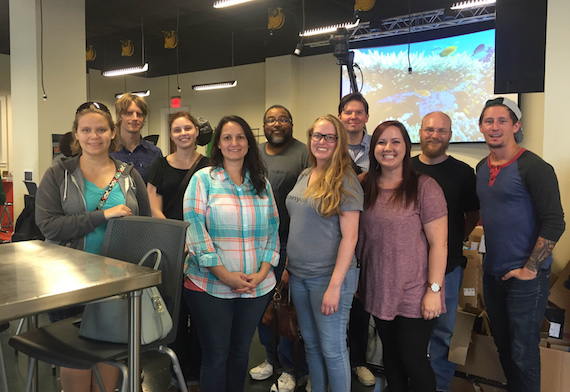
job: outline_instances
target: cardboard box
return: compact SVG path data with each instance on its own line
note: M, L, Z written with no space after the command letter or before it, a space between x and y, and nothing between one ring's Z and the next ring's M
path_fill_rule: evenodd
M468 374L477 376L502 383L506 383L506 379L504 375L497 350L492 337L472 333L472 342L469 348L467 357L464 365L457 365L456 370Z
M448 361L461 365L465 365L471 340L472 330L473 332L473 326L478 315L474 312L458 310L456 316L453 335L452 335L448 357Z
M475 250L479 251L479 250L482 240L483 235L484 235L482 226L476 226L471 233L468 238L468 244L471 250Z
M467 264L463 276L463 280L459 295L459 306L464 309L468 306L484 309L483 299L482 280L483 275L482 262L482 255L476 250L464 250L463 253L467 260Z
M565 310L565 314L563 334L564 339L570 339L570 290L564 286L564 282L569 278L570 274L570 261L564 269L560 274L558 279L555 282L551 289L551 292L549 297L549 301L560 308Z
M548 338L547 347L540 346L541 360L541 391L556 392L570 392L570 342L562 340Z

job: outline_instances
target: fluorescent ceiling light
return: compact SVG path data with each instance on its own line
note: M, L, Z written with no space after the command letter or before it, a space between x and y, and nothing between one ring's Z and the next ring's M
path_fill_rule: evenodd
M304 37L311 36L328 33L334 32L339 29L344 28L348 30L356 28L359 25L360 19L353 23L348 22L346 23L328 26L314 29L306 30L298 35Z
M101 74L104 76L110 77L137 73L144 72L145 72L149 69L148 63L145 63L145 64L141 66L131 67L113 70L105 71Z
M192 88L193 90L198 91L211 90L216 89L231 88L237 86L237 80L235 80L231 81L207 84L193 85Z
M146 91L141 91L131 92L129 93L140 97L146 97L150 95L150 90L144 90ZM124 94L128 94L126 93L119 93L115 94L115 96L117 99L122 97Z
M487 5L491 5L496 3L496 0L469 0L471 1L466 1L455 3L452 5L451 10L456 10L479 7Z
M217 0L213 5L214 8L222 8L240 4L248 2L253 0Z

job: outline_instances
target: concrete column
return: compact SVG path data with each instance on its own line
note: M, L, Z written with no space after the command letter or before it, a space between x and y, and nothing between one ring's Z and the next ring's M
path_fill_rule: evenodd
M83 0L9 0L10 21L12 120L10 167L14 176L14 196L15 212L17 216L23 207L23 196L26 192L23 182L25 171L33 171L33 180L39 183L52 158L52 133L61 134L70 131L76 107L86 100L85 19L85 8ZM43 63L43 84L48 99L43 100L42 79L42 61ZM42 48L43 39L43 62L41 57ZM43 19L43 34L40 26Z

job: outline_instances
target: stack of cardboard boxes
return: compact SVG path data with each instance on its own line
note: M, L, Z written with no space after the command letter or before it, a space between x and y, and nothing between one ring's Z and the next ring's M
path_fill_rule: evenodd
M549 336L544 338L541 343L541 390L551 392L566 392L570 391L570 284L570 261L552 285L549 300L550 304L562 311L564 314L562 326L559 322L550 321L549 330ZM561 340L552 336L562 337Z
M457 364L456 370L463 373L469 378L481 381L481 385L487 384L498 386L506 382L499 359L496 347L491 336L488 317L485 311L482 283L483 272L482 265L482 257L485 250L483 228L479 226L474 229L467 242L470 249L463 250L467 260L462 286L459 295L459 306L449 354L449 360ZM565 320L562 327L550 324L546 319L543 325L543 341L541 345L541 359L542 367L541 390L547 392L570 392L570 290L564 284L570 277L570 261L552 287L549 299L550 303L561 310L565 310ZM484 387L484 391L503 390L490 387ZM554 335L558 329L562 330L564 334ZM555 339L553 335L565 339ZM570 282L566 285L570 287Z

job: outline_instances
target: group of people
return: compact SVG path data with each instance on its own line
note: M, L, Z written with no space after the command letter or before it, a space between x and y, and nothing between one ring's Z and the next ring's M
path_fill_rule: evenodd
M539 331L548 293L552 249L565 228L555 172L544 160L519 146L522 114L515 102L502 98L488 101L481 114L480 127L491 154L477 165L477 176L470 166L446 154L452 135L451 117L438 111L425 115L420 129L421 155L411 158L411 141L405 126L397 121L382 122L370 136L366 131L370 108L362 95L354 92L341 99L337 116L328 115L317 118L306 133L306 145L293 137L293 118L287 107L272 105L262 117L266 142L258 145L249 124L239 116L224 116L216 128L209 159L196 152L198 121L189 113L179 112L170 117L170 138L177 149L167 157L139 135L148 111L145 101L131 94L125 95L116 102L116 124L105 104L90 101L78 107L72 129L74 157L59 160L46 173L37 191L36 221L47 240L98 254L108 219L134 214L189 221L179 333L174 346L190 386L198 383L203 391L242 391L247 375L250 343L257 328L268 359L249 370L252 380L264 380L281 371L270 391L292 391L310 375L307 391L350 391L352 372L363 385L374 385L375 377L366 366L366 349L371 315L382 342L385 373L390 391L449 391L455 365L447 360L465 262L461 246L478 221L480 207L488 248L484 263L484 293L493 332L510 391L538 391L540 384ZM285 338L273 345L271 332L261 321L277 283L288 280L305 347L306 363L292 360L293 343ZM97 388L89 370L61 369L62 389L67 392ZM99 365L107 389L113 389L119 373L103 364ZM81 311L76 308L51 312L52 321ZM179 388L173 376L171 390Z

